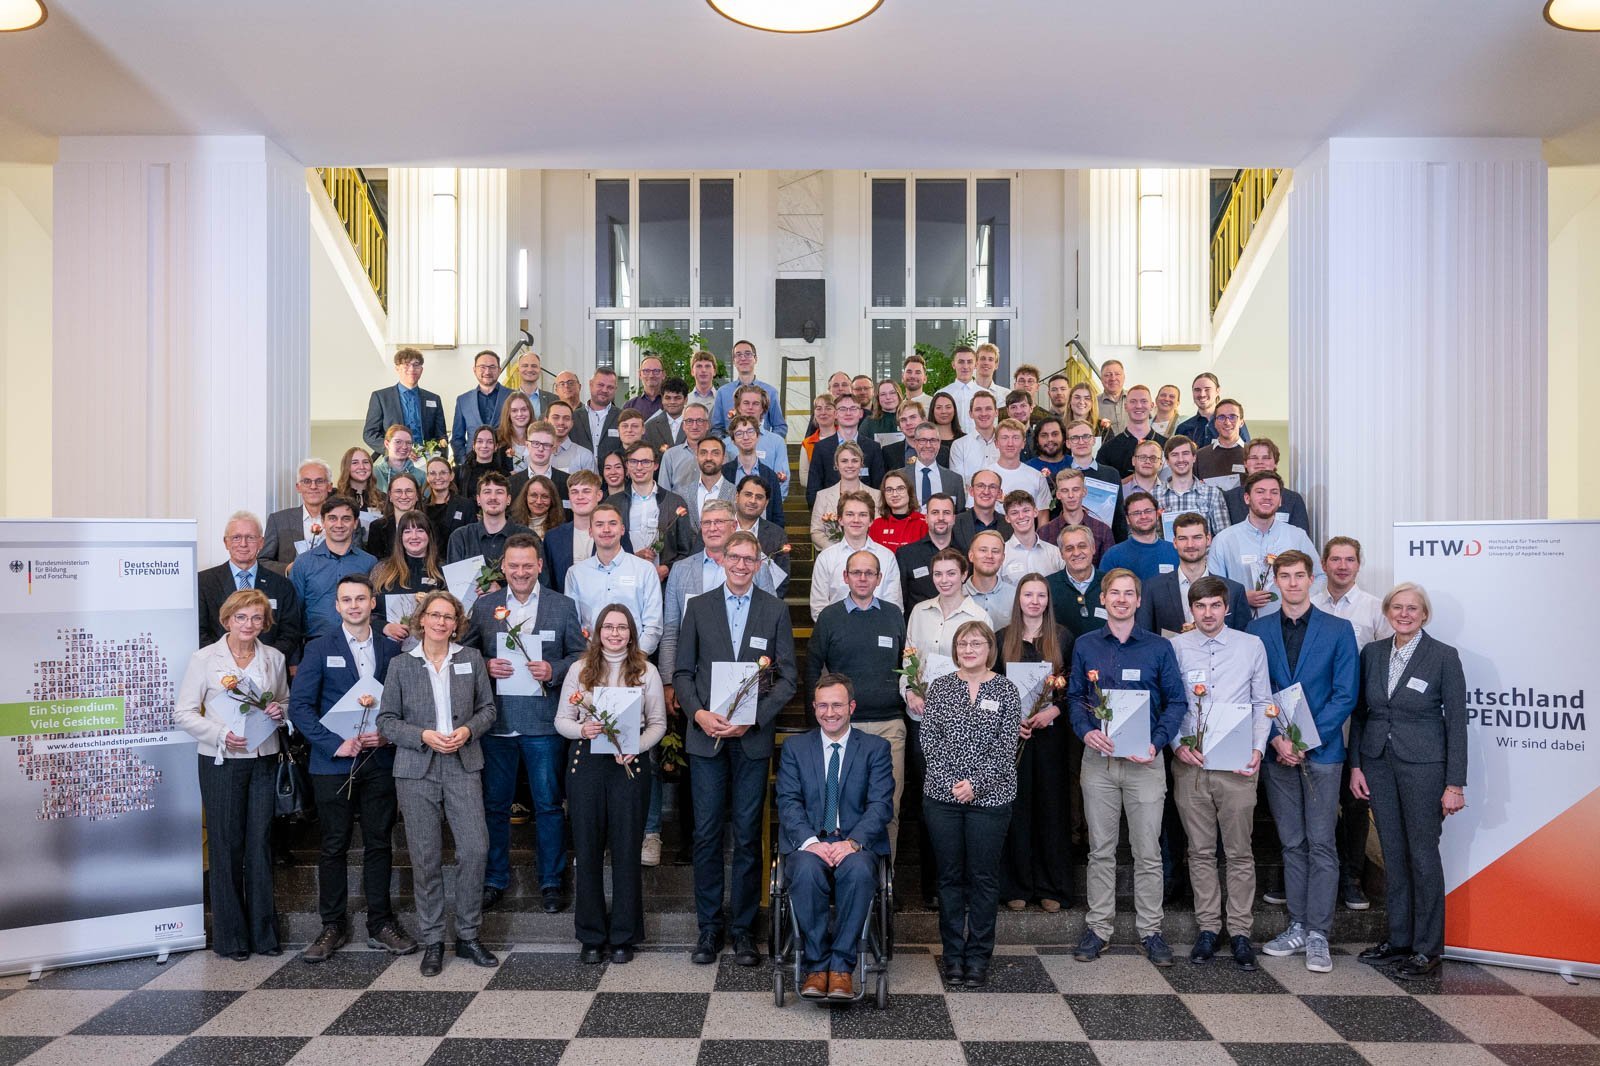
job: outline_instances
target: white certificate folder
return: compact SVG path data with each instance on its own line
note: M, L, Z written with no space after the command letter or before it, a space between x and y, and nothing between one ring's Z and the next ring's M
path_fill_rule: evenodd
M1228 771L1244 770L1249 766L1253 752L1254 733L1252 705L1248 703L1217 703L1207 706L1206 729L1202 744L1205 768L1209 770Z
M596 709L601 712L608 712L614 717L619 744L613 745L603 732L591 739L590 754L638 755L642 723L642 687L600 687L594 690L593 699Z
M1288 737L1291 723L1299 728L1306 751L1314 750L1323 743L1300 683L1295 683L1282 690L1274 693L1272 699L1279 709L1279 715L1276 721L1279 731Z
M1114 744L1113 758L1135 757L1148 758L1151 742L1149 692L1143 689L1131 690L1107 689L1105 694L1113 716L1109 722L1102 723L1102 728Z
M735 695L744 683L756 673L759 668L757 663L743 662L719 662L712 663L711 694L711 708L713 712L728 719L733 725L754 725L757 720L759 684L751 684L737 706L733 705Z

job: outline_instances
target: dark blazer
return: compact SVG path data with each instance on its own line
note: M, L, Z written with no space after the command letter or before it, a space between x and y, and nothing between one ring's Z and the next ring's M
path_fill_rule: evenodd
M592 440L588 406L586 402L573 412L573 425L570 435L570 439L593 453L598 468L606 455L615 452L620 453L622 449L620 438L616 431L621 409L614 404L607 408L602 428L602 438L598 445Z
M405 424L399 384L376 390L371 394L363 431L363 441L376 453L383 453L385 431L390 425ZM429 441L447 439L448 432L441 400L438 394L419 388L417 389L422 427L422 437Z
M480 417L477 399L480 390L475 387L457 397L454 405L450 440L453 455L457 464L463 463L470 454L471 438L480 426L485 424ZM488 425L497 427L504 402L514 391L498 381L491 395L491 420Z
M814 445L806 483L808 505L814 504L816 495L822 489L837 483L840 477L834 466L834 456L840 442L836 434L819 441ZM867 433L859 431L855 442L860 446L866 461L861 476L865 483L875 488L880 488L886 467L882 449Z
M791 624L787 605L775 596L753 587L741 647L734 651L723 600L716 589L687 601L674 666L674 686L679 703L689 720L686 748L691 755L711 756L716 753L715 742L693 720L695 710L710 707L713 662L721 661L753 662L766 655L772 663L769 681L758 696L757 723L737 740L746 756L756 759L770 758L774 745L774 721L797 688L798 678ZM752 646L752 637L764 641L766 648Z
M297 505L269 513L263 534L263 546L259 558L280 574L285 573L297 554L295 544L304 538L303 505Z
M784 502L781 492L782 487L774 470L767 464L758 462L758 475L765 484L768 494L767 521L782 524L784 520L783 512ZM723 465L723 478L737 488L737 484L747 475L740 472L737 460L730 460Z
M320 775L349 775L355 758L334 755L345 740L321 724L320 720L359 680L356 663L342 625L308 643L292 685L289 707L290 720L311 746L310 773ZM375 616L372 630L376 679L382 682L394 657L402 653L400 644L381 633L379 619ZM369 758L386 770L392 769L395 754L392 746L384 746L363 753L363 761ZM373 731L377 731L377 713L373 713ZM330 658L343 665L328 666Z
M880 445L883 452L886 471L900 468L905 465L908 448L908 442L904 440L899 440L886 445ZM914 449L910 449L913 460L915 456Z
M1301 529L1310 535L1309 515L1302 495L1292 489L1284 488L1281 493L1282 497L1280 510L1287 513L1289 523ZM1248 513L1248 507L1244 497L1244 489L1242 484L1223 493L1225 503L1231 524L1237 524L1246 520Z
M957 514L951 533L952 545L962 551L966 551L979 531L975 514L972 510L966 509ZM996 525L993 529L1009 540L1013 533L1012 528L1005 518L998 503L995 510Z
M670 430L670 424L664 411L660 411L646 419L643 440L655 448L658 456L674 445L684 443L686 438L681 423L675 435Z
M944 493L953 497L957 514L968 509L968 501L964 485L959 474L941 464L936 464L934 489L935 493ZM921 503L921 492L920 477L917 471L916 460L914 455L912 462L899 467L912 480L917 501Z
M840 768L838 807L839 838L852 840L863 849L885 857L891 853L886 828L893 817L894 782L889 741L859 729L850 730ZM826 762L823 734L819 728L786 740L780 755L775 794L778 810L780 855L792 853L813 836L829 839L822 831L825 808Z
M404 653L393 658L388 669L378 717L379 732L396 747L394 777L404 779L422 779L430 772L436 752L422 742L422 731L435 729L436 715L428 664L418 655ZM453 728L468 727L471 737L457 752L464 770L471 773L481 772L485 761L479 739L493 727L497 716L492 684L478 650L462 647L451 655L446 667L449 672ZM466 673L456 671L457 665L467 665Z
M1420 641L1392 695L1386 691L1393 639L1373 640L1360 651L1361 685L1359 698L1351 721L1349 763L1352 768L1361 768L1362 760L1384 755L1405 763L1445 763L1445 784L1464 787L1467 783L1467 738L1465 677L1457 649L1435 639L1423 631L1415 639ZM1413 680L1426 686L1421 693L1410 686Z
M1355 708L1360 682L1359 653L1351 623L1312 606L1308 626L1294 671L1289 669L1278 611L1254 620L1245 630L1262 639L1266 647L1271 684L1276 691L1300 682L1323 744L1305 753L1310 760L1320 763L1345 761L1343 726ZM1281 732L1275 722L1271 730L1274 736Z
M1096 457L1099 465L1111 467L1119 472L1118 481L1131 475L1133 471L1132 457L1137 446L1145 440L1152 440L1164 446L1168 438L1153 430L1144 438L1135 438L1126 428L1103 443Z
M546 587L559 591L564 589L565 576L573 563L573 538L576 528L570 520L553 529L543 538L544 554L540 580ZM630 535L625 532L622 543L622 551L631 553L633 549Z
M299 596L288 578L264 565L264 560L258 560L255 587L268 597L275 623L258 638L281 652L288 664L297 664L304 639L303 608ZM197 574L199 614L199 647L206 647L221 639L225 633L218 620L220 609L230 595L237 590L230 563L226 563L201 571Z
M1102 572L1098 570L1085 590L1082 604L1078 602L1079 594L1064 570L1049 575L1046 580L1050 593L1056 622L1070 630L1075 639L1086 633L1105 627L1107 619L1096 611L1103 611L1100 599Z
M512 460L501 447L495 453L493 460L488 464L480 466L474 458L461 461L456 470L456 481L459 494L468 499L475 500L477 484L480 477L491 470L495 470L508 478L512 477Z
M544 696L495 696L499 709L498 725L505 730L529 735L556 736L554 723L563 682L569 669L582 655L588 644L583 635L576 606L570 598L546 588L538 590L537 609L533 623L521 630L526 637L530 630L552 633L554 639L545 641L542 652L553 671L552 679L544 683ZM494 611L508 603L508 589L501 588L476 600L470 613L469 628L462 645L476 648L485 660L499 657L497 636L509 629L508 623L494 619Z
M1144 582L1140 604L1136 611L1135 619L1137 625L1158 634L1165 630L1179 633L1185 622L1180 594L1179 573L1175 570L1154 576ZM1244 586L1230 579L1222 578L1228 585L1228 614L1225 625L1235 630L1246 631L1254 613L1246 601Z
M693 527L688 515L688 506L682 497L657 485L655 496L659 511L658 532L664 543L658 564L670 567L674 562L698 549L690 547L694 538ZM605 501L620 509L626 535L633 541L632 530L628 527L630 507L629 495L625 492L612 495ZM680 507L686 512L680 519L676 514ZM640 547L650 547L641 542Z

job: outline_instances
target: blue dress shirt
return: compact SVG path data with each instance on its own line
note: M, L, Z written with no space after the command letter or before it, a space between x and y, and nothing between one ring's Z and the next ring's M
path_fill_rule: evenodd
M1088 670L1098 670L1100 689L1144 690L1148 693L1151 718L1151 742L1158 751L1169 744L1179 728L1187 708L1187 696L1178 659L1169 641L1135 625L1125 643L1117 639L1109 627L1080 635L1074 643L1068 694L1073 729L1081 738L1102 726L1091 710L1098 701L1094 685L1088 681Z

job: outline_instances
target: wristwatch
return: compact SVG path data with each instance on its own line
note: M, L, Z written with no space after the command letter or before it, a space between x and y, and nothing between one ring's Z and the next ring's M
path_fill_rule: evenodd
M858 842L851 838L847 838L846 841L851 847L853 852L858 852L862 850L861 846Z

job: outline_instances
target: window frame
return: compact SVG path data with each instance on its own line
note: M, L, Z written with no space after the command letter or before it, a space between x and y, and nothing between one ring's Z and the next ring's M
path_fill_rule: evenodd
M906 341L901 360L914 352L918 320L965 320L965 331L976 331L979 321L1010 320L1010 336L996 379L1009 382L1014 353L1009 349L1019 338L1021 275L1020 235L1023 231L1019 170L869 170L861 172L861 306L860 341L868 371L876 375L872 338L874 320L904 321ZM916 182L923 179L960 179L966 182L966 307L916 307ZM883 179L905 180L905 305L891 307L874 305L872 245L873 237L872 199L873 181ZM1004 306L978 306L977 217L978 180L1003 179L1009 181L1009 250L1010 302Z
M630 338L641 334L640 321L689 320L691 334L699 332L701 319L732 319L734 337L741 335L744 264L744 251L741 239L741 211L743 207L742 170L675 171L671 170L596 170L584 172L584 283L585 321L584 356L590 369L598 367L597 321L626 322ZM639 200L641 180L688 180L689 186L690 305L675 307L639 307ZM596 181L625 180L629 182L628 265L627 274L632 307L605 307L597 306L595 213L596 209ZM701 180L731 180L733 184L732 306L701 305ZM629 382L633 363L628 361L616 368L624 383Z

